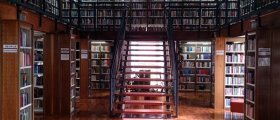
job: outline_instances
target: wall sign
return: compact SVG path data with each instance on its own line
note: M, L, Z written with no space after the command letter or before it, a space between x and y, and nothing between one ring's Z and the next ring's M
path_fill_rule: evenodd
M70 53L69 48L61 48L61 60L70 60Z
M216 55L224 55L224 50L216 50Z
M6 44L4 45L3 46L3 52L6 53L17 53L18 51L18 45Z
M88 50L82 49L81 52L81 59L88 59Z
M270 66L271 54L271 48L258 48L258 56L259 54L258 62L258 66L266 67Z

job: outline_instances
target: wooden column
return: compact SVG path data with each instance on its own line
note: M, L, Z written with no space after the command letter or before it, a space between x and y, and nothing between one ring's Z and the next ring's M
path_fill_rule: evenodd
M47 34L45 39L44 42L44 114L48 116L51 115L55 115L59 114L59 101L58 97L59 97L58 93L58 89L59 89L58 83L60 76L60 71L59 67L60 63L60 44L58 40L58 35L56 34Z
M280 118L280 107L277 106L280 106L280 101L279 103L280 97L280 79L279 81L280 75L280 39L280 29L278 28L279 29L275 29L271 32L273 33L272 40L272 53L271 68L272 66L271 73L271 90L270 88L271 93L270 106L271 119Z
M81 52L80 61L80 99L87 99L89 94L89 87L88 89L89 83L89 54L88 56L89 48L89 43L88 39L80 39L80 47L81 51L80 54ZM86 59L84 55L87 55L87 57Z
M218 37L220 38L216 38L215 43L216 41L215 46L216 52L215 57L215 99L214 106L215 110L223 110L224 108L224 83L225 65L225 61L224 63L225 57L225 38L223 37ZM220 51L218 54L216 51Z

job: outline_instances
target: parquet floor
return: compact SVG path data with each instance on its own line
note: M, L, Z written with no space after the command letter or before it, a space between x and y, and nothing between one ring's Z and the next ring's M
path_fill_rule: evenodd
M205 96L207 95L199 94L187 93L184 93L180 94L180 98L179 116L180 117L171 119L172 120L238 120L243 117L238 114L236 115L240 118L230 119L230 113L222 111L215 111L213 108L209 107L209 102L208 104L209 97ZM35 116L35 120L119 120L121 119L114 118L110 118L109 115L108 108L109 110L108 104L109 96L107 95L101 95L103 96L96 97L92 99L84 100L80 100L78 104L77 105L77 111L71 116L43 116L37 115ZM225 118L225 114L226 114L228 118ZM125 119L128 120L135 120L133 119ZM141 119L136 119L139 120Z

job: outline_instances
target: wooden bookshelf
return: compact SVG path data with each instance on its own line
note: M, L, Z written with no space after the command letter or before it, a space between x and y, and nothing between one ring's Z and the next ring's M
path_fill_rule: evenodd
M37 113L43 113L44 101L44 93L43 95L44 87L44 56L43 51L44 53L44 44L45 34L41 32L38 31L34 31L34 36L33 34L34 42L34 78L34 112Z
M1 113L2 111L1 119L6 120L6 119L21 120L27 119L29 120L33 120L33 89L33 66L32 61L33 57L32 26L23 22L20 22L12 20L4 20L0 22L1 26L1 41L3 48L1 59L2 63L1 68L2 75L1 76L1 97L2 101L1 106L2 108Z
M211 89L211 101L210 99L211 103L211 105L214 109L215 105L215 64L216 66L215 61L215 57L216 51L215 47L216 49L215 42L217 41L213 40L211 46L212 57L211 55L212 59L211 66L212 71L211 69L211 80L212 84Z
M239 8L240 2L239 0L226 0L222 2L222 0L220 0L218 1L222 3L220 4L219 9L219 15L218 13L219 18L219 23L220 25L224 25L228 23L231 23L234 19L238 18L240 13L239 12L240 6Z
M80 57L81 53L80 55L81 51L80 47L81 49L80 43L78 40L76 43L76 49L75 47L76 54L75 52L76 58L75 57L76 63L76 84L75 82L76 86L76 97L79 98L80 96L80 86L81 88L80 83L81 83L80 76L81 75L80 68L81 70L80 65L81 55Z
M239 37L241 38L228 38L226 42L225 43L225 77L224 81L225 89L225 108L230 108L230 103L231 99L238 98L239 98L243 99L244 95L244 87L245 59L245 38Z
M212 67L212 55L211 42L206 42L208 41L202 42L182 42L182 40L180 44L181 52L180 54L181 58L181 67L180 74L181 72L180 79L180 91L184 91L203 92L207 92L212 95ZM208 99L211 101L211 98Z
M110 41L92 41L91 44L91 79L90 83L91 89L95 90L110 89L109 73L111 57L111 52L112 42Z
M61 91L61 112L60 110L61 114L63 114L68 115L75 111L76 93L76 48L76 43L75 36L66 34L61 36L63 37L62 38L60 42L60 51L61 59L60 57L61 63L61 81L60 85Z

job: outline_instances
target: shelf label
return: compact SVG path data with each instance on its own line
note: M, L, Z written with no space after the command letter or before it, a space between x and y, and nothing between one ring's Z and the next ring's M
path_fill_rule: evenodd
M5 44L4 46L3 44L3 52L6 53L17 53L18 51L18 45Z
M61 48L61 60L70 60L70 53L69 48Z
M224 55L224 50L216 50L216 55Z
M82 49L81 52L81 59L88 59L88 50Z
M271 48L258 48L258 56L259 54L258 62L258 66L263 67L269 67L270 66L271 54Z
M70 60L70 58L69 54L61 54L61 60Z

